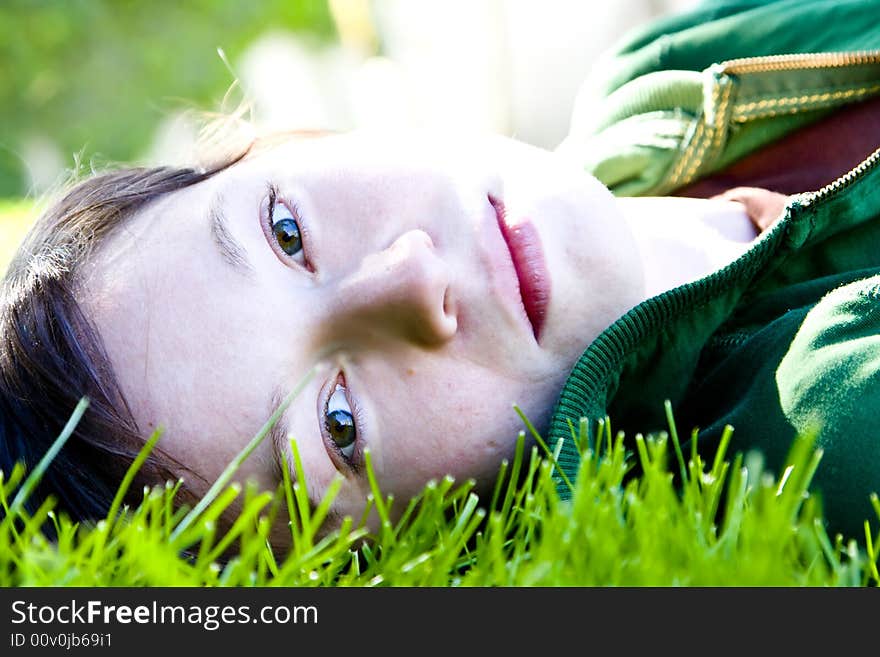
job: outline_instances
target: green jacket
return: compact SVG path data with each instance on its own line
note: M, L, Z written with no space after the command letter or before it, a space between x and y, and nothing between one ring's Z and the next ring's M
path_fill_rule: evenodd
M573 481L580 461L570 428L587 417L591 433L605 416L628 436L667 429L663 400L671 400L680 436L699 426L699 449L716 447L726 424L735 427L729 453L761 450L769 467L779 470L797 433L815 432L823 454L812 488L819 492L830 528L851 537L863 537L865 519L877 522L868 494L880 491L880 144L866 144L867 160L827 187L794 195L781 220L734 263L699 280L644 301L615 322L588 346L574 367L555 407L547 437L551 445L561 444L557 465ZM711 3L687 14L665 19L634 34L598 67L581 99L565 149L581 155L587 169L619 195L657 195L673 192L848 104L880 94L880 1L838 2L786 0L773 3ZM571 493L558 473L558 490L564 498Z

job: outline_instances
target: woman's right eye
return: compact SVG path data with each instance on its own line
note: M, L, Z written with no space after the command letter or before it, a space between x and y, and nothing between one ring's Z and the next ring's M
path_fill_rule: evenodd
M357 440L357 432L355 415L349 404L344 385L336 384L334 391L329 398L325 410L325 426L328 434L335 447L347 461L352 462Z
M289 256L300 264L306 266L302 233L300 222L295 215L284 202L279 200L274 191L270 195L268 208L269 214L269 226L271 235L281 252Z

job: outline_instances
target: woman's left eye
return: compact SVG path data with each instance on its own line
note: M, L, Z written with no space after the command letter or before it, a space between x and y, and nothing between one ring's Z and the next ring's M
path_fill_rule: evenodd
M338 450L350 462L354 454L357 437L357 432L354 415L347 399L345 387L338 383L327 401L324 420L328 435Z
M269 198L269 220L272 236L283 253L294 258L298 256L304 261L303 242L300 224L287 205L278 201L274 193Z

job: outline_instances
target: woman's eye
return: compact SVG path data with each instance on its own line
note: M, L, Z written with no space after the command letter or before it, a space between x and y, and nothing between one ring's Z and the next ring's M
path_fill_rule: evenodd
M342 385L338 384L328 400L325 412L325 424L329 435L331 439L345 458L350 460L354 453L357 436L354 415L350 407L346 396L345 389Z
M303 249L302 237L299 224L289 209L282 203L278 203L273 197L270 202L270 218L272 233L282 251L289 256L297 256Z

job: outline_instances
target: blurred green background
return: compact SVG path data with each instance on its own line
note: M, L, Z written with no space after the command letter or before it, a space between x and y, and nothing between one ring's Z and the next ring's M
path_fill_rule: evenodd
M221 48L232 63L255 38L270 28L310 33L319 39L333 39L334 25L325 0L260 0L256 2L204 0L149 0L3 0L0 9L0 197L18 197L28 193L29 177L23 161L23 149L45 141L51 142L72 167L75 154L87 162L94 157L111 162L132 160L147 147L158 121L180 107L214 108L235 79L216 51Z
M336 29L326 0L260 0L256 2L205 0L3 0L0 4L0 273L26 227L30 208L26 198L38 197L45 190L33 163L48 160L49 170L72 171L78 163L110 163L135 161L148 149L159 122L184 109L215 110L236 78L218 53L220 48L231 63L260 35L271 29L296 33L319 42L336 39Z

